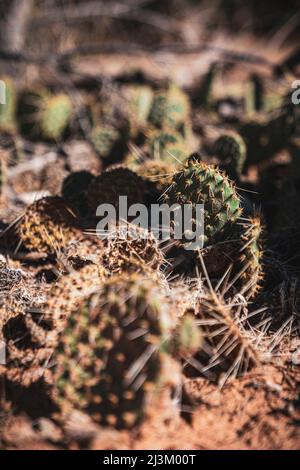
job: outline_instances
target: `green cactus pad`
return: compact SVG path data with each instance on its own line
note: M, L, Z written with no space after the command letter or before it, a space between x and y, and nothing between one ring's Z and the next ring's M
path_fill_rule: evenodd
M96 422L121 428L131 428L144 418L145 410L150 393L156 394L164 381L162 371L166 347L173 324L168 312L161 301L160 286L154 282L133 274L127 279L117 277L107 281L99 292L90 296L74 317L70 317L59 345L56 356L56 363L53 380L57 386L53 393L53 398L60 408L63 414L68 414L73 408L86 411Z
M186 140L182 137L180 133L171 129L160 130L152 129L147 132L146 136L146 140L144 149L152 158L156 159L160 159L164 162L168 163L179 164L184 161L191 151L191 150Z
M203 162L197 163L193 163L174 174L171 185L165 197L166 202L172 205L177 204L181 205L190 204L194 207L198 204L204 204L204 245L212 243L214 239L225 227L230 222L236 221L241 214L240 200L236 192L234 185L227 176L214 167ZM194 224L198 223L195 219Z
M119 159L121 155L121 148L123 148L123 139L121 131L116 128L109 125L105 125L101 126L100 125L93 128L91 132L91 141L96 151L102 159L111 159L115 160L114 155L115 153L119 153Z
M52 141L58 141L62 138L64 133L69 125L73 115L73 106L69 96L63 93L55 94L51 94L47 89L41 89L36 91L30 90L25 90L20 94L18 102L18 119L21 132L24 136L34 138L43 138Z
M155 95L149 117L149 122L156 127L163 129L166 127L173 129L178 129L189 119L190 109L190 104L188 96L178 87L175 85L171 85L166 91L160 91Z

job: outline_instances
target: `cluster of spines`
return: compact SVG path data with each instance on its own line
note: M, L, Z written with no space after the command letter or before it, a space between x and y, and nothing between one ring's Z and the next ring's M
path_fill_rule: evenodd
M199 302L195 309L195 314L202 331L202 344L192 364L205 376L219 381L219 385L223 385L230 378L235 377L246 372L256 365L260 362L260 358L255 346L256 335L251 335L251 330L246 327L247 319L243 319L239 300L226 301L220 293L216 292L211 289L206 292Z

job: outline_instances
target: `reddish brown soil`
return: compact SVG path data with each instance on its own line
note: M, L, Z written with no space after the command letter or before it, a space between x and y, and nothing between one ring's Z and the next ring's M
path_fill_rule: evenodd
M162 410L159 410L144 423L139 430L131 433L99 428L89 422L86 416L77 416L72 423L68 423L63 433L54 423L46 419L34 422L23 416L8 418L3 430L3 443L6 449L58 449L62 448L77 449L81 448L102 449L185 449L189 450L200 449L300 449L300 371L298 367L288 369L278 366L267 366L248 373L242 378L236 379L224 386L222 390L203 379L189 379L184 386L193 404L185 406L186 413L185 417L163 420ZM84 427L85 435L81 434Z

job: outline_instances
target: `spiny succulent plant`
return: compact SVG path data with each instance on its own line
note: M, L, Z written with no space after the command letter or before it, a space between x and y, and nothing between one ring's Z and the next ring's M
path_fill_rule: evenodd
M32 300L32 296L36 294L32 284L32 280L30 276L20 269L12 267L8 264L4 257L0 256L0 338L2 335L2 329L9 319L25 312L25 308L29 305Z
M125 107L129 122L130 126L130 132L133 137L136 136L139 131L146 127L148 118L151 108L153 97L153 93L152 89L148 86L144 85L129 85L124 88L123 93L126 103Z
M196 95L197 102L203 109L207 109L212 103L212 96L213 82L216 75L216 65L212 64L202 79L198 90L197 91L197 97Z
M127 196L127 202L128 206L137 203L144 203L148 193L150 190L150 182L149 184L134 172L125 167L118 166L107 170L95 178L88 187L87 196L89 207L92 213L96 214L97 207L101 204L106 203L112 204L115 208L119 208L119 196Z
M178 322L173 334L171 342L173 349L173 355L179 359L187 359L192 356L198 352L201 346L202 340L202 332L197 323L195 316L192 312L188 310L182 317L178 319Z
M112 161L120 160L126 148L126 139L121 131L117 128L113 126L106 124L108 125L100 125L96 126L92 129L90 138L93 145L96 151L101 158L106 159Z
M38 137L42 137L48 140L57 141L61 139L71 120L73 115L73 105L68 95L63 93L51 94L48 90L42 89L38 91L25 90L20 94L18 106L18 117L21 131L27 136Z
M236 133L232 132L227 132L226 134L222 134L216 141L213 149L215 154L220 160L222 166L226 171L229 177L233 179L239 179L242 173L246 158L246 146L244 141L240 135Z
M152 182L153 183L158 194L162 195L171 183L172 177L176 170L176 166L170 162L166 162L160 159L154 159L152 160L147 160L136 167L136 171L138 175Z
M175 385L171 367L169 371L169 378L165 377L162 373L164 361L168 359L167 347L173 325L173 321L161 297L160 286L149 279L133 274L126 279L122 277L113 278L105 283L98 293L93 294L81 307L75 316L70 317L57 349L55 360L56 364L53 371L53 380L56 385L52 398L60 408L63 415L69 413L73 408L85 411L97 422L103 425L109 425L119 428L131 428L144 419L148 402L159 394L160 390L170 384Z
M85 234L80 236L75 240L73 240L65 246L62 249L57 255L57 262L62 266L62 270L67 272L82 269L85 265L94 264L98 266L99 270L101 270L103 265L104 247L103 241L94 234ZM105 271L103 267L103 272Z
M85 264L68 274L62 276L49 288L42 285L38 288L43 292L39 299L31 297L30 302L22 303L23 309L8 319L2 329L3 337L7 346L7 354L5 370L5 376L10 382L17 383L23 387L28 387L39 380L45 384L51 381L51 364L54 351L57 345L59 336L63 330L69 316L75 313L80 305L96 287L101 285L104 279L105 269L91 262Z
M68 125L72 117L73 109L72 101L70 99L68 95L61 93L50 97L45 101L44 105L41 111L42 113L41 127L43 135L48 139L53 140L59 140L62 136Z
M188 96L177 86L172 83L167 90L159 91L154 97L149 117L149 122L156 127L161 129L168 128L179 130L189 118L190 112L190 104Z
M72 209L82 217L86 217L88 213L87 192L88 188L91 183L95 177L90 172L84 171L70 173L64 180L62 186L61 192L64 199L69 204Z
M144 149L150 156L161 160L167 163L179 164L184 161L191 151L187 141L183 138L179 132L171 129L164 128L163 130L152 129L147 131L146 136L146 140L145 144Z
M192 205L193 211L197 204L204 204L204 235L202 242L206 245L212 243L215 238L225 227L229 223L236 221L242 213L239 197L236 192L234 185L226 175L221 172L215 167L202 162L198 163L191 162L190 165L185 167L173 175L172 181L171 185L165 195L165 201L171 205L176 204L182 205L187 204ZM193 224L195 227L202 222L193 218ZM186 243L187 241L184 237L182 242ZM193 217L197 217L194 212Z
M240 274L237 283L238 290L248 299L253 297L260 289L263 277L263 264L262 260L263 256L263 229L260 217L256 216L251 218L240 226L239 225L240 237L239 244L240 246L238 262L236 264L235 269L237 270L238 266L240 267L239 274Z
M201 299L195 310L195 314L202 331L203 337L202 345L194 363L200 366L198 371L202 372L206 376L212 379L218 379L221 386L231 377L235 377L249 370L260 362L259 355L255 347L256 336L251 334L251 330L246 328L247 320L242 318L240 311L240 301L232 301L226 302L219 293L212 291L208 291Z
M15 86L13 82L10 78L5 76L4 77L0 77L1 96L4 95L5 97L5 103L0 102L0 132L14 132L16 129L16 109L17 95Z
M131 224L126 225L122 224L109 234L105 242L104 265L110 273L117 274L124 272L151 271L159 270L164 262L164 257L162 252L159 247L159 242L151 232Z
M17 229L20 240L25 247L29 250L38 251L48 253L54 253L78 236L78 229L79 227L77 218L61 197L56 196L51 197L46 197L39 200L28 206L24 214L18 223Z

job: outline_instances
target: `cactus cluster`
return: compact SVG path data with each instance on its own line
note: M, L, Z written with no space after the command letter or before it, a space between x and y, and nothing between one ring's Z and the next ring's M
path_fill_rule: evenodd
M52 357L58 342L59 335L63 331L68 318L75 312L84 300L95 288L103 283L106 273L102 266L92 262L86 262L79 265L77 261L76 265L72 262L72 268L77 267L69 273L62 275L50 288L42 290L45 294L41 297L31 294L26 303L22 302L17 303L17 298L14 303L10 302L6 308L14 309L14 314L9 316L1 329L3 338L7 345L7 353L5 375L8 380L13 383L18 383L27 388L36 382L41 380L45 383L51 382L51 369ZM43 286L35 285L34 289L37 293ZM22 305L22 309L16 309L17 305Z
M184 404L181 395L181 383L185 377L200 376L222 385L261 364L267 355L260 354L261 341L270 341L272 352L290 325L290 337L298 329L300 255L299 250L300 146L298 132L299 116L280 93L278 105L268 102L267 87L261 77L251 76L246 91L243 83L232 97L221 90L216 98L214 83L219 68L213 63L201 83L192 89L192 99L174 83L160 87L151 80L132 84L119 80L114 87L82 91L83 106L75 112L69 96L55 87L16 91L8 80L8 107L0 109L0 128L11 136L26 139L22 163L10 159L10 145L0 143L0 252L6 256L0 259L0 340L7 344L7 363L0 368L10 390L18 390L21 394L10 398L12 406L26 411L22 393L38 383L42 388L41 400L53 404L51 416L64 431L74 410L88 414L98 430L100 425L135 430L158 404L164 409ZM151 209L148 213L147 227L137 226L139 203L150 209L157 203L170 205L170 240L160 240L165 226L154 227L161 233L151 232ZM117 218L104 228L99 222L108 206L97 209L102 204L108 205ZM176 210L185 216L188 207L191 226L183 232ZM16 243L12 250L3 243L7 236ZM32 195L41 189L50 191L54 196ZM75 151L78 142L85 144L84 154ZM126 196L126 207L120 208L120 196ZM134 205L137 212L130 216L127 209ZM41 152L32 163L31 152ZM15 223L9 209L16 213Z

